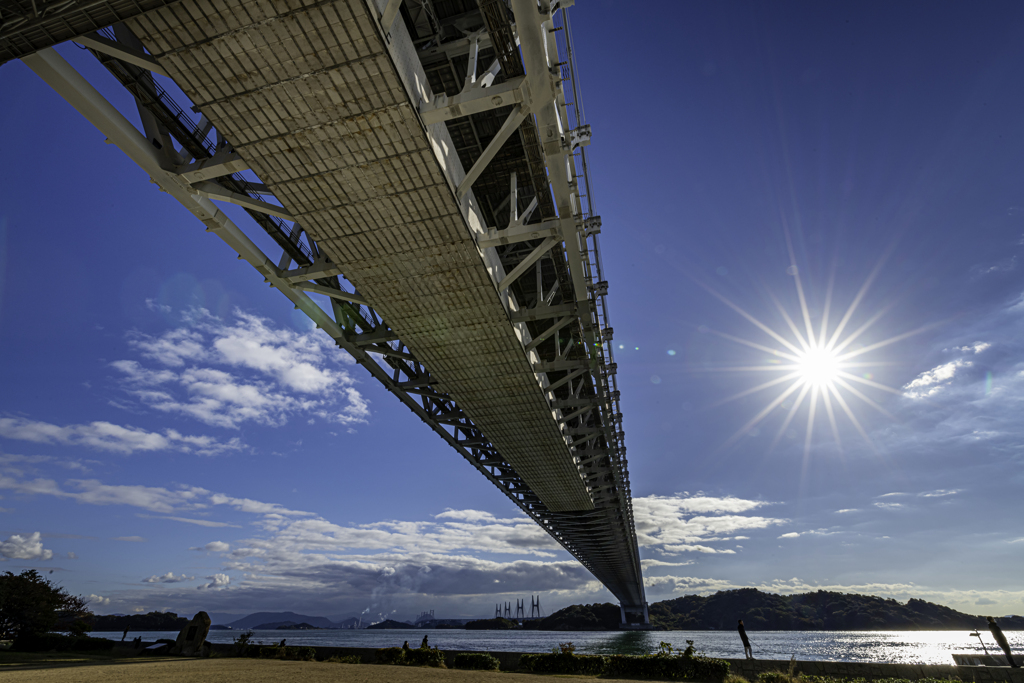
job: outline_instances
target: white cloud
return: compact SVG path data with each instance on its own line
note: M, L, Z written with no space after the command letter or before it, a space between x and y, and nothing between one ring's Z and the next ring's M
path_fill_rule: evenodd
M670 544L661 546L661 551L669 555L678 554L684 552L695 552L707 554L735 554L735 551L730 549L718 549L707 546L699 545L673 544Z
M219 541L214 541L203 546L193 547L189 550L213 552L227 552L230 548L230 544Z
M306 413L344 424L364 422L370 417L368 403L354 386L355 380L338 362L352 362L348 356L337 351L327 338L313 330L306 333L274 328L267 320L236 310L230 322L220 319L201 309L184 316L188 327L171 330L157 336L134 333L129 342L144 357L163 366L154 370L132 360L120 360L110 364L123 374L126 390L144 404L158 411L185 415L209 425L234 429L247 422L276 426L284 425L292 415Z
M920 497L930 498L933 497L945 497L955 495L962 491L959 489L940 489L916 494Z
M955 349L966 353L968 352L976 354L980 353L992 347L992 343L984 342L979 341L972 344L959 347Z
M184 582L194 580L195 576L187 576L184 574L176 575L172 572L169 572L164 575L154 575L141 580L145 583L162 583L167 584Z
M196 587L201 590L206 589L212 589L217 590L225 588L230 584L230 577L227 575L222 573L218 573L211 576L205 577L210 580L210 582Z
M911 398L922 398L935 395L953 378L959 368L973 367L973 362L959 359L941 365L922 373L915 379L903 386L905 396Z
M796 538L800 536L800 532L788 532L790 533L783 534L778 537L779 539Z
M905 507L902 503L888 503L877 501L874 504L874 506L884 509L897 509Z
M61 426L18 417L14 418L0 418L0 436L39 443L89 447L94 449L129 454L138 452L172 450L184 452L193 452L203 455L213 455L244 448L239 439L235 438L223 443L209 436L185 436L170 428L161 434L130 426L122 426L103 421L98 421L87 424Z
M54 556L51 550L43 548L41 532L34 532L27 535L14 534L0 544L0 554L3 558L25 560L49 560Z
M672 554L690 552L734 554L734 550L717 550L703 544L714 541L729 540L736 532L754 529L762 529L787 522L783 519L737 514L770 504L763 501L746 500L732 497L719 498L702 495L678 494L674 496L649 496L633 498L634 518L639 545Z
M90 605L109 605L111 601L109 597L104 597L99 595L93 594L88 595L88 601Z
M74 491L63 489L54 481L50 479L18 480L12 477L0 475L0 489L7 489L26 494L43 494L72 499L82 503L98 505L129 505L160 513L169 513L181 509L189 509L206 506L198 500L210 492L196 487L182 487L177 490L171 490L160 487L150 487L134 485L107 485L95 480L70 480L66 483L78 490Z
M237 528L241 528L239 525L222 522L200 519L188 518L172 516L165 516L162 518L180 522L187 523L210 528L222 528L226 527Z
M147 540L143 537L139 536L123 536L119 537L114 537L112 540L128 542L144 542Z

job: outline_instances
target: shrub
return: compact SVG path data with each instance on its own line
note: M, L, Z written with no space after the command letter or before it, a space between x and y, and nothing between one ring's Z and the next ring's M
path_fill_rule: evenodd
M460 653L455 656L453 666L457 669L490 670L498 670L500 665L498 658L486 653Z
M599 655L575 655L570 651L562 653L540 654L523 654L520 660L520 667L535 673L546 673L597 676L604 672L607 658Z
M629 678L660 678L678 680L693 680L723 682L728 675L729 663L724 661L702 656L671 655L664 652L652 655L638 656L620 655L609 657L605 673L611 676Z
M335 655L325 660L326 662L352 664L361 664L361 657L358 655Z
M405 655L403 664L410 666L426 666L438 668L446 668L444 653L437 649L419 648L405 651Z
M404 663L404 649L396 646L391 648L384 648L376 650L376 663L378 664L395 665Z
M316 652L315 648L306 646L307 647L302 647L292 648L291 659L302 661L315 661L316 657Z
M262 658L283 659L287 657L288 653L288 647L272 646L261 646L259 649L259 657Z
M111 640L100 638L66 636L57 634L26 634L14 640L12 647L15 651L24 652L47 652L51 651L64 652L72 651L77 652L107 652L113 649L115 642Z

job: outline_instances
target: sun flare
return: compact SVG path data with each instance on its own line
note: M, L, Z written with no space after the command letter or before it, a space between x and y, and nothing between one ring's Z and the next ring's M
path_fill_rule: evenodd
M751 323L769 338L760 342L705 328L709 332L764 354L763 364L720 367L706 371L719 372L767 373L769 379L727 398L719 404L774 389L775 395L723 445L729 447L746 435L758 435L760 423L778 416L782 421L769 448L774 448L783 437L793 438L797 435L790 427L801 408L806 407L807 418L804 440L805 457L809 454L818 414L825 413L837 446L842 447L837 420L843 414L869 445L873 446L855 411L859 402L887 415L887 411L864 392L879 391L900 394L894 389L875 381L867 368L889 364L870 358L876 350L928 329L922 328L865 345L861 340L886 312L887 306L868 316L866 321L855 327L852 320L882 264L878 264L863 284L837 323L830 319L834 283L830 281L821 310L812 315L791 249L791 265L787 272L793 277L800 308L799 316L791 316L777 298L771 297L785 325L777 330L772 328L710 287L703 285L706 290Z
M826 347L813 347L797 355L799 359L796 364L800 380L807 384L822 390L827 389L835 383L842 371L843 364L838 354Z

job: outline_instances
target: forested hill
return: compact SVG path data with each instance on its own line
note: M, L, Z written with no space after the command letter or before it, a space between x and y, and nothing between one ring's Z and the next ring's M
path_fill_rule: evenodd
M730 630L736 628L737 620L742 619L747 630L962 630L985 629L987 625L984 616L968 615L940 605L916 599L904 603L880 597L822 591L791 595L778 595L749 588L718 592L709 596L690 595L651 604L649 608L650 620L655 627L665 630ZM609 604L573 605L546 618L537 626L543 630L594 630L615 629L619 620L619 607ZM1024 630L1024 617L998 618L1004 630Z

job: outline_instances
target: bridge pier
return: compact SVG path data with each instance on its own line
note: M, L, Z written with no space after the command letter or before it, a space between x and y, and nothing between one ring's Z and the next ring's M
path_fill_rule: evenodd
M648 630L652 628L650 623L647 603L645 602L639 605L628 605L620 602L621 622L619 628L625 630ZM643 621L640 623L628 623L627 614L635 614L642 615Z

